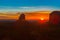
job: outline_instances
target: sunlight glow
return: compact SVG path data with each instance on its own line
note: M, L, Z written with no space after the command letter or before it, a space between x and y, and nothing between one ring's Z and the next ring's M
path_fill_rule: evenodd
M39 22L42 24L46 22L47 20L46 21L44 17L41 17Z
M39 18L42 20L44 20L44 18Z

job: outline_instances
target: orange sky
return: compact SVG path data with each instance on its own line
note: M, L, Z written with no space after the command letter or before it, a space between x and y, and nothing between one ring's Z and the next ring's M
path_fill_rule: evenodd
M49 15L50 11L42 11L38 12L33 12L28 14L27 12L26 17L27 20L34 19L39 19L44 18L45 20L49 20Z
M50 11L39 11L35 12L28 12L30 13L24 12L26 16L26 20L30 20L33 19L37 20L43 18L46 20L50 19L49 18L49 15ZM9 14L5 13L7 14L0 14L0 19L12 19L17 20L19 18L19 14Z

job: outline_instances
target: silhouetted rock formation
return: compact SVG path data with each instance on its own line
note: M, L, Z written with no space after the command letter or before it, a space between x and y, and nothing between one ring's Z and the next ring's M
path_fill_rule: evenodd
M56 24L56 25L60 23L60 11L53 11L50 15L50 16L49 20L51 24Z
M20 21L25 21L25 15L23 14L21 14L19 18Z
M26 21L25 18L25 14L21 13L23 14L20 14L19 18L16 22L17 24L21 24L25 22Z
M19 18L14 25L16 25L17 28L20 27L24 26L25 22L25 16L22 12L22 14L20 14Z

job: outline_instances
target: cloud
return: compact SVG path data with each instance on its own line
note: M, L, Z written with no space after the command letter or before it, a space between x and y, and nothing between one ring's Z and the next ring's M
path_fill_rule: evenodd
M23 12L28 11L26 12L37 11L48 10L52 11L55 10L60 10L60 8L49 6L38 6L26 7L9 7L3 6L5 7L1 6L0 8L0 12L5 12L14 11L19 12Z

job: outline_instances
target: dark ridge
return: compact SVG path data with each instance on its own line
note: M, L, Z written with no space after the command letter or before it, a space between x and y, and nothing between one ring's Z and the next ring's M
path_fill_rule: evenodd
M54 14L59 15L60 15L60 11L53 11L50 15Z

